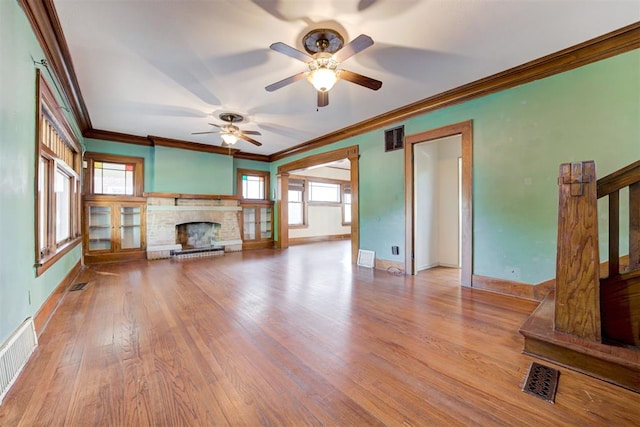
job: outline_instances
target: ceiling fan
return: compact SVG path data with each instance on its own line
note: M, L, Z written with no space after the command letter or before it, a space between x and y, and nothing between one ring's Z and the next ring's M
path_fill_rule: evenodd
M302 40L307 54L281 42L272 43L271 49L306 63L309 69L264 87L267 91L271 92L307 77L317 91L317 107L327 106L329 102L328 92L339 78L373 90L378 90L382 86L382 82L360 74L343 69L337 69L340 64L354 55L373 45L373 41L369 36L362 34L344 46L344 38L336 31L329 29L317 29L308 33Z
M220 133L223 141L223 146L233 146L240 138L257 146L261 146L262 144L249 136L247 135L261 135L261 133L257 131L249 131L251 130L244 131L234 124L243 121L244 119L243 115L232 113L222 113L218 115L220 119L228 124L220 125L213 123L208 123L220 129L216 130L204 132L194 132L193 135L202 134Z

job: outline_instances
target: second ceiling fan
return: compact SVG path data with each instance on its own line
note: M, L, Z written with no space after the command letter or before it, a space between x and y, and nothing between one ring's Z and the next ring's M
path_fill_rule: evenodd
M362 34L344 46L344 38L336 31L329 29L317 29L308 33L302 40L307 54L281 42L272 43L271 49L306 63L309 69L269 85L265 89L271 92L302 79L307 78L317 90L317 107L327 106L329 102L328 92L339 79L348 81L373 90L378 90L382 85L381 81L353 72L337 68L340 64L357 53L373 45L373 41L369 36Z
M263 144L247 135L261 135L259 131L241 130L235 123L241 122L245 119L242 115L233 113L219 113L219 118L228 124L220 125L213 123L208 123L220 130L216 130L201 132L193 132L192 135L219 133L223 141L223 146L232 146L240 139L251 143L257 146L261 146Z

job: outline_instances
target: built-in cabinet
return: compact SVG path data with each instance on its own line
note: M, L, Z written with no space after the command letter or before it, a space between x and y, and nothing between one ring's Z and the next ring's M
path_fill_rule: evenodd
M84 227L83 237L84 241L84 254L85 262L90 263L142 259L146 258L146 199L139 197L93 196L86 196L83 203Z
M273 201L244 201L240 203L242 208L241 223L243 249L272 248L274 243L273 222Z

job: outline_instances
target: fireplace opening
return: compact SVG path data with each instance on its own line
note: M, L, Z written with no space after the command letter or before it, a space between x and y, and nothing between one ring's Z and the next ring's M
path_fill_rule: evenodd
M220 234L221 224L213 222L189 222L189 223L176 224L176 243L180 244L183 250L196 249L213 248L217 246L216 242L220 240Z

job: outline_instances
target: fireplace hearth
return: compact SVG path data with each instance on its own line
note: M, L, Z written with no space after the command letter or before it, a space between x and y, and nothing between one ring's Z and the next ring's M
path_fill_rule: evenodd
M239 224L239 215L241 211L238 200L230 198L218 197L189 196L177 197L155 193L147 197L147 259L156 259L176 257L183 257L210 256L208 254L240 251L242 247Z

